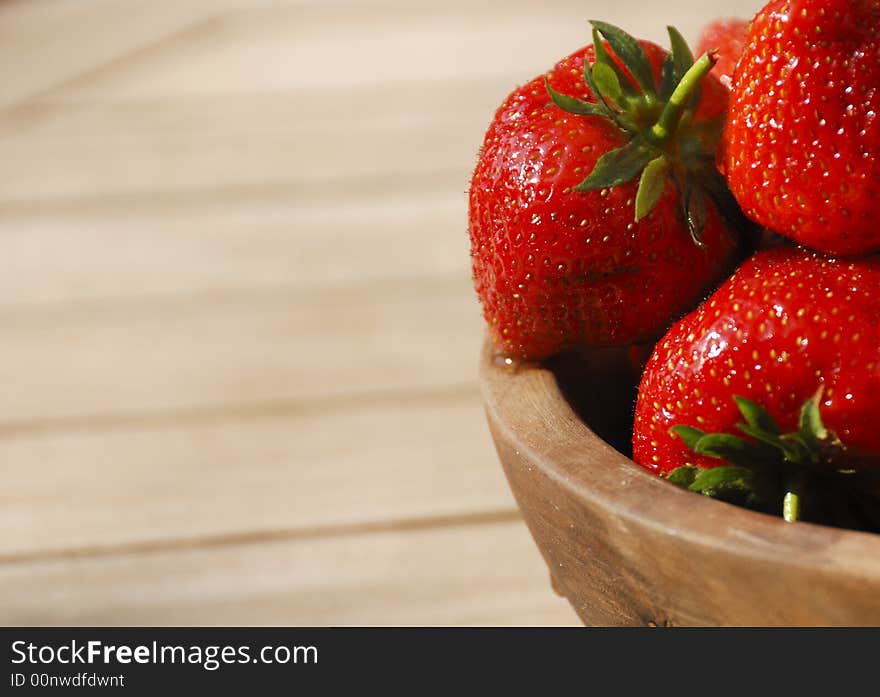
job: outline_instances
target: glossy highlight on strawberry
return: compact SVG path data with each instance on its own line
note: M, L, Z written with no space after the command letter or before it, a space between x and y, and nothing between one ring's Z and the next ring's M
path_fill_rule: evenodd
M837 255L860 255L880 250L880 229L875 208L880 192L880 89L880 0L773 0L754 17L733 81L729 119L722 144L723 154L720 164L731 190L747 216L760 224L814 249Z
M689 426L710 433L735 433L743 419L734 398L745 398L762 406L783 432L798 431L803 406L818 393L822 421L844 446L827 468L872 471L880 470L880 432L876 422L880 400L880 257L853 260L834 258L797 247L785 246L758 252L696 310L674 325L657 345L646 366L639 389L633 436L633 459L656 473L667 473L686 465L712 469L726 463L717 459L694 453L672 427Z

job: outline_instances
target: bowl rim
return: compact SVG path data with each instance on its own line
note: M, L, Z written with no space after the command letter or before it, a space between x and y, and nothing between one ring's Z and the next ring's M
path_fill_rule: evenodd
M544 363L507 364L498 354L490 337L485 338L478 372L484 408L493 430L527 460L566 489L567 493L591 508L602 508L636 530L646 528L677 539L681 544L712 548L747 561L759 558L769 561L783 561L790 568L828 569L880 584L880 534L832 527L806 522L788 523L775 516L747 509L679 489L641 467L597 435L572 407L558 385L555 373Z

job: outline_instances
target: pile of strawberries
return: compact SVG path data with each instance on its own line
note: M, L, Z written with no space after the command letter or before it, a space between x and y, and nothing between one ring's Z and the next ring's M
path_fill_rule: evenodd
M643 369L634 414L632 456L640 465L692 491L796 519L880 531L880 417L880 195L880 0L772 0L750 21L719 21L704 31L697 60L678 32L671 28L669 52L604 22L593 22L593 43L558 62L551 71L515 90L499 108L488 129L470 186L469 225L474 283L498 351L513 358L537 361L570 349L605 345L654 347Z

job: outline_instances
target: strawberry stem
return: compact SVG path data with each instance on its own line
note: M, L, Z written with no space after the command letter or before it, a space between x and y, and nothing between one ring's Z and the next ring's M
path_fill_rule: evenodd
M805 499L809 485L809 472L801 470L794 473L787 477L784 482L784 489L785 493L783 499L782 513L783 519L787 522L795 522L802 518Z
M786 492L783 501L783 519L787 522L796 522L800 517L800 511L801 507L800 496L797 492L791 490Z
M700 85L702 80L717 62L717 57L715 51L710 51L699 58L687 71L675 88L654 126L644 134L652 145L663 148L674 135L692 97Z

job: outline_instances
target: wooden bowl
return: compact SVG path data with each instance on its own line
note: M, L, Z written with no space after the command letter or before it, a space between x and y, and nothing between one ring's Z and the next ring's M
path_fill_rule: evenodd
M681 490L642 469L627 456L637 378L621 350L603 350L564 356L544 364L513 366L496 357L488 341L482 355L480 377L488 423L505 473L526 522L548 566L555 591L567 598L586 625L831 626L880 625L880 535L804 523L792 523Z

